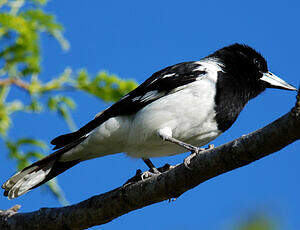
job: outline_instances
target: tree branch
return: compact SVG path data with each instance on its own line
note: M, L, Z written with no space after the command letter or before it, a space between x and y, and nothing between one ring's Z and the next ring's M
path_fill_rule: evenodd
M276 152L300 138L300 96L298 92L296 105L291 111L272 123L261 129L213 149L204 151L192 159L188 168L183 164L176 165L169 170L157 176L151 177L143 181L139 181L93 197L74 205L58 208L43 208L37 211L26 213L18 213L14 210L0 211L0 229L5 230L36 230L40 229L44 230L59 229L84 229L92 226L104 224L124 214L137 209L172 198L176 198L185 192L206 181L221 174L246 165L270 154Z
M27 85L29 84L24 81L18 78L8 78L0 81L0 86L4 86L15 85L23 89L28 90L29 86Z

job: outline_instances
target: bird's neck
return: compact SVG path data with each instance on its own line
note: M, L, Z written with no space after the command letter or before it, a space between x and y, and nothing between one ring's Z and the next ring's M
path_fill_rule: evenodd
M236 81L232 76L226 73L222 72L218 72L218 78L216 86L216 91L215 100L216 104L215 108L216 116L216 121L218 125L218 129L223 132L230 128L235 121L242 110L249 100L257 96L257 95L263 91L258 91L254 89L250 86L241 82Z

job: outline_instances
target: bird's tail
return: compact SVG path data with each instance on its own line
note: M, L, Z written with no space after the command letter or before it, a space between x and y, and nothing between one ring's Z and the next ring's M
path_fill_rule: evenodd
M1 186L4 190L4 196L6 196L10 199L16 198L26 193L30 190L35 188L45 183L56 176L62 173L66 170L72 167L80 162L79 160L69 161L59 161L60 156L75 146L68 146L55 152L44 158L30 165L14 175Z

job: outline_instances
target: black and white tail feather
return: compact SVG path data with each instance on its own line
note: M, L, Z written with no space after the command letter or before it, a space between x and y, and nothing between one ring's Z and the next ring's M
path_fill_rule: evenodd
M63 162L59 161L60 157L65 153L80 143L82 139L68 145L61 149L32 164L14 175L1 186L4 190L4 196L6 196L10 199L14 199L43 184L70 168L74 166L80 162L79 160L69 161Z

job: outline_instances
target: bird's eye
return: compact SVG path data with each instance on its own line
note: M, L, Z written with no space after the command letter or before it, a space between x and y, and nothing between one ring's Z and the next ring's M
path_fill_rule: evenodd
M260 70L262 66L260 61L256 58L254 58L253 61L256 66L257 66Z

